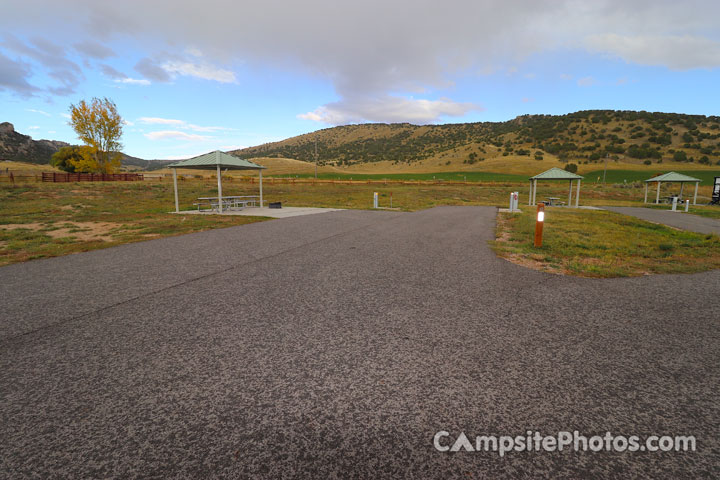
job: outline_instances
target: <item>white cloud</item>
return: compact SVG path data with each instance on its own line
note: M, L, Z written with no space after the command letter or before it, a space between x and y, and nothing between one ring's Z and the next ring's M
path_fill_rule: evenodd
M380 97L359 97L327 104L317 108L313 111L298 115L298 118L336 125L365 122L408 122L422 124L437 122L444 116L461 116L471 111L481 110L481 106L470 103L458 103L446 98L434 100L407 98L387 95Z
M209 132L232 131L235 129L229 127L213 126L201 126L193 124L190 124L182 120L157 117L142 117L137 120L143 124L160 125L172 125L184 129L200 132Z
M59 115L67 119L71 119L71 115L66 113L62 113Z
M165 130L161 131L150 132L143 135L150 140L170 140L168 139L191 141L195 142L200 141L206 141L211 139L212 137L205 136L174 130Z
M720 67L718 23L720 3L707 0L598 0L594 1L482 0L458 0L449 4L427 0L341 2L326 0L287 2L206 0L199 2L127 0L121 3L92 0L16 2L0 16L0 31L51 31L59 24L73 33L71 43L100 59L113 53L101 47L127 41L144 49L134 69L151 82L171 82L175 76L184 75L224 83L238 82L236 74L226 66L242 64L252 69L272 69L273 73L312 75L331 84L341 103L354 103L358 97L378 98L424 91L427 97L468 72L511 73L502 67L517 64L522 72L527 58L536 53L581 48L643 65L660 65L675 69ZM24 64L10 64L10 59L0 56L0 87L33 96L31 67L42 61L46 72L54 69L59 86L71 91L80 76L71 64L51 66L52 48L45 43L22 55ZM4 65L13 66L12 79L4 79ZM321 118L328 115L321 111L312 113ZM89 38L94 44L83 44ZM24 60L35 59L32 65Z
M38 126L29 126L28 129L31 130L37 130L41 128Z
M126 78L119 79L113 80L118 83L137 85L142 85L146 86L151 84L150 80L144 79L136 79L128 77Z
M185 122L181 120L161 118L159 117L139 117L138 121L145 124L150 124L173 125L183 125Z
M644 35L630 36L608 33L589 36L586 40L587 47L592 51L611 54L620 57L626 61L644 65L665 66L674 70L683 70L699 68L713 68L720 67L720 42L709 38L687 35Z
M592 86L596 84L596 80L592 77L589 76L578 79L577 84L578 86L587 87Z
M236 76L232 71L226 70L207 63L201 64L179 61L168 61L161 66L165 71L171 74L178 75L189 76L207 80L211 80L223 83L236 83Z
M563 73L559 75L559 78L562 80L570 80L574 77L573 76L565 73Z
M35 109L31 109L27 108L26 111L34 113L36 113L49 117L51 116L51 114L47 112L40 110Z
M50 130L46 133L50 134L54 134L57 132L53 130Z

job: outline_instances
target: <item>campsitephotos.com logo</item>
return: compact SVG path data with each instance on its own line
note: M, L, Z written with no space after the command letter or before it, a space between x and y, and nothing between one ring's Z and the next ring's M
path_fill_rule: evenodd
M625 436L617 435L607 432L603 435L586 436L577 431L572 432L566 431L559 432L555 435L543 435L539 432L527 430L525 435L509 436L484 435L476 436L472 440L463 432L453 437L448 431L439 431L434 435L433 442L434 448L440 452L495 452L501 457L512 452L552 452L568 450L578 452L582 451L599 452L679 452L696 451L696 440L694 436L666 436L650 435L644 438L636 435Z

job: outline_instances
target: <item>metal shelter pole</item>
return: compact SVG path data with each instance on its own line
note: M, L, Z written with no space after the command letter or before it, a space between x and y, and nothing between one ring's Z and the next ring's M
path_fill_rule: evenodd
M533 181L534 186L533 191L533 205L536 205L536 201L537 185L537 179L536 179L534 180Z
M261 209L263 206L263 196L262 177L262 169L259 169L259 186L260 204Z
M570 180L570 186L568 199L568 203L567 204L569 208L572 204L572 196L573 184L573 180Z
M218 210L221 215L223 211L222 208L222 194L221 173L220 166L218 163L217 167L217 171L218 193Z
M695 182L695 189L694 196L693 205L696 205L697 196L698 190L699 182Z
M528 205L531 206L532 206L533 191L533 182L534 181L530 180L530 186L528 200Z
M650 182L645 182L645 194L644 203L647 204L648 188L648 183Z
M657 183L657 187L656 202L654 203L659 204L660 192L660 187L661 183L659 180Z
M173 177L174 191L175 209L175 213L179 213L178 189L177 182L177 169L173 167Z
M576 203L575 207L578 208L579 208L579 202L580 192L581 180L579 179L577 180L576 195Z

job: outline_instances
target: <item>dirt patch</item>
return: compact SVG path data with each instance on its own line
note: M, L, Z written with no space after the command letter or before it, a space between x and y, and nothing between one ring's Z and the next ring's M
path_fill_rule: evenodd
M61 228L46 230L49 226L45 224L37 223L15 224L10 224L0 225L0 229L6 230L27 229L40 232L53 238L61 238L72 237L80 241L111 241L114 239L108 234L112 231L121 228L122 224L107 222L69 222L63 222Z
M534 270L552 274L563 275L568 275L569 273L567 270L560 268L554 266L536 259L519 254L514 253L502 252L499 256L505 260L520 266Z

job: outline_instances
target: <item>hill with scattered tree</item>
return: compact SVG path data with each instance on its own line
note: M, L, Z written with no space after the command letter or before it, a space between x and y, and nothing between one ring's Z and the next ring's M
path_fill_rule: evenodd
M68 143L54 140L34 140L31 136L22 134L16 131L12 123L4 122L0 124L0 160L23 162L38 164L49 164L53 154L60 150L60 148L70 146ZM129 165L144 168L156 165L149 161L123 154L121 162L124 167ZM157 165L158 168L162 166Z
M409 124L365 124L334 127L280 141L230 152L243 158L288 158L314 163L316 147L318 163L325 166L350 167L381 162L410 166L417 163L439 166L461 164L468 167L489 159L506 161L556 159L564 163L586 164L601 163L607 158L625 163L647 165L665 162L679 162L698 165L720 165L720 117L637 111L592 110L562 115L524 115L509 121L417 126Z

